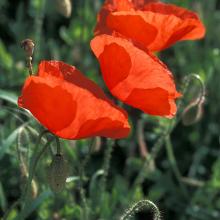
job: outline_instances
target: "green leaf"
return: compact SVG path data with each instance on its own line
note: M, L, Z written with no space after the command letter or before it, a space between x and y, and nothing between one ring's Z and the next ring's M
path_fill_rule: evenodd
M5 100L13 104L17 105L17 97L14 93L6 91L0 89L0 99L1 99Z
M0 208L1 206L2 210L6 210L7 206L7 203L5 195L4 190L0 181Z
M26 207L26 209L24 211L24 219L25 219L40 206L46 199L52 195L52 192L50 191L46 191L42 193L41 193L38 198L30 202L29 203Z
M21 128L21 127L25 126L23 125L21 126L12 132L7 138L8 139L3 140L1 144L0 142L0 161L1 159L7 151L10 146L14 143Z

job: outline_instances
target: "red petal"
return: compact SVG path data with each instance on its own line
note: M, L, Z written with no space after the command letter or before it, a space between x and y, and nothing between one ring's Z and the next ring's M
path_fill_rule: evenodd
M91 47L99 61L104 79L112 94L122 101L145 112L153 115L157 115L171 117L176 113L176 108L174 100L180 95L176 90L174 82L171 74L164 64L163 64L154 56L136 47L130 42L124 39L110 36L108 35L101 35L94 38L91 42Z
M144 17L146 17L144 12L138 11L124 11L120 12L117 12L109 14L107 18L107 26L113 30L118 32L124 36L138 42L141 42L142 45L146 47L148 45L152 42L153 42L157 35L157 28L152 24L148 23L148 20Z
M96 35L105 33L106 34L111 34L112 32L108 27L106 24L106 19L110 12L117 11L128 11L133 9L133 4L128 0L106 0L98 15L97 20L97 24L94 31Z
M203 38L205 34L205 28L203 24L199 18L196 13L180 7L171 4L159 3L153 3L151 4L147 4L144 8L146 15L147 20L150 24L154 24L158 31L158 37L147 47L152 51L159 51L163 49L167 48L174 44L178 41L187 40L193 40Z
M151 3L159 2L159 0L132 0L133 6L134 4L135 9L142 10L145 5Z
M19 99L19 106L27 109L47 128L53 133L60 137L68 139L78 139L95 136L103 136L113 138L121 138L126 137L129 133L130 127L128 123L126 113L120 108L116 106L107 98L103 92L95 83L88 79L74 67L58 61L43 61L39 66L38 76L32 76L27 79L24 85L21 96Z
M147 48L152 51L159 51L167 48L179 41L188 40L193 40L202 38L205 34L205 28L197 15L193 12L186 9L169 4L161 3L152 3L143 5L138 1L133 5L133 9L127 10L119 10L113 7L111 10L107 10L105 16L101 16L100 19L105 18L100 22L104 22L102 24L98 21L97 31L99 28L100 32L96 32L96 34L104 33L109 34L113 33L115 31L119 33L125 37L132 40L143 47ZM100 16L104 11L102 9ZM141 4L143 7L139 8Z

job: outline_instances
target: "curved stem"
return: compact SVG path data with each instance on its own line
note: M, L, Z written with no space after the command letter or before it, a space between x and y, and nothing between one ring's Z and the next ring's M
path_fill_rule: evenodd
M142 183L143 183L144 180L146 176L146 171L152 160L154 160L156 158L164 143L165 138L171 133L174 127L174 120L172 120L170 124L161 135L153 146L152 149L151 153L146 156L148 157L146 157L143 165L135 180L133 185L136 186Z
M192 73L194 74L191 74L187 76L186 75L183 81L183 85L182 92L183 96L185 95L188 88L191 80L193 80L193 79L198 81L199 83L201 92L199 94L199 98L198 96L197 103L199 104L204 101L204 97L206 92L206 89L204 83L200 77L199 75ZM182 103L182 98L180 102L179 102L177 107L180 108Z
M136 203L130 208L126 211L120 219L121 220L127 220L131 218L137 213L140 211L142 211L144 209L148 209L153 212L154 217L153 215L153 220L161 220L160 213L159 209L158 208L152 201L148 200L142 200Z
M139 148L140 153L142 157L142 158L146 158L148 154L148 148L146 142L145 144L144 135L144 129L143 122L140 118L137 123L137 137Z

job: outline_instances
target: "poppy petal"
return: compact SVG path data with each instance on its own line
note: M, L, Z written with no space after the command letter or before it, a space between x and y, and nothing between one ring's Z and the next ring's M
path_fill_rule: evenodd
M134 9L142 10L145 5L151 3L159 2L159 0L132 0L133 6L136 8Z
M148 23L147 19L145 19L145 13L140 11L124 11L120 12L110 13L107 19L106 23L109 28L113 30L118 32L124 36L133 40L139 42L145 46L149 45L152 41L153 42L157 35L157 28L152 24Z
M91 42L91 48L98 59L100 64L104 80L113 95L122 101L149 114L170 117L174 116L176 112L176 108L174 100L181 95L176 90L172 75L165 65L149 52L147 53L139 48L134 46L132 43L125 39L108 35L98 35Z
M130 129L126 112L122 109L116 106L107 98L102 90L95 83L88 79L74 67L59 61L42 61L39 67L38 75L28 77L22 89L22 94L19 98L18 102L19 106L28 109L41 123L43 125L56 135L62 138L71 139L78 139L96 136L101 136L113 138L121 138L126 137L129 133Z
M105 17L105 21L102 25L102 31L97 34L104 33L109 34L115 31L117 32L126 38L130 39L139 44L147 48L152 51L159 51L167 48L174 44L178 41L189 40L193 40L203 38L205 34L205 28L203 24L200 20L197 14L184 8L178 7L174 5L170 4L160 3L150 3L146 4L139 10L140 5L137 1L133 6L133 10L119 10L114 8L106 13ZM104 29L109 31L105 32ZM98 24L99 27L99 21Z
M133 4L128 0L119 0L121 1L115 0L106 0L97 17L97 24L94 31L95 35L102 34L111 34L112 32L108 27L106 24L106 19L110 12L117 11L128 11L133 9Z
M149 50L154 51L159 51L167 48L174 44L178 41L189 40L194 40L204 38L206 30L205 27L199 18L197 14L189 10L171 4L167 4L159 2L157 3L145 4L144 10L147 15L147 19L150 24L154 24L158 31L158 35L156 39L148 46Z

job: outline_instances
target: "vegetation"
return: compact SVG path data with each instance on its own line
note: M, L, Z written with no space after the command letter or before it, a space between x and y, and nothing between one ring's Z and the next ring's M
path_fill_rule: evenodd
M17 99L24 81L28 74L24 52L20 47L20 42L27 37L33 39L36 44L33 63L35 72L40 60L49 59L61 60L75 66L101 86L110 97L111 95L105 86L101 76L98 63L90 49L89 43L93 36L93 31L96 21L96 16L102 4L102 0L90 0L72 1L72 14L69 18L58 6L58 1L48 0L20 0L14 1L0 0L0 7L0 217L7 220L18 219L65 219L69 220L124 219L159 219L157 212L157 206L161 213L162 219L171 220L220 220L220 122L219 118L220 106L220 91L219 87L220 77L220 37L220 5L218 0L205 1L199 0L170 0L169 2L185 7L198 12L206 26L207 32L205 39L198 41L191 41L181 42L159 54L160 58L167 64L172 71L179 90L185 89L184 95L179 102L179 112L178 117L171 120L150 116L128 106L123 107L128 111L131 125L133 129L131 134L128 138L115 141L108 139L98 138L75 141L61 141L61 150L68 164L68 176L65 189L58 193L52 192L49 186L48 174L47 170L51 163L57 144L50 134L45 134L36 149L36 143L43 128L28 112L18 108ZM202 119L191 124L198 109L185 116L184 120L179 120L187 107L201 94L201 81L206 88L206 98L199 111L202 112ZM26 184L32 173L35 159L48 139L51 144L37 162L29 194L27 194Z

